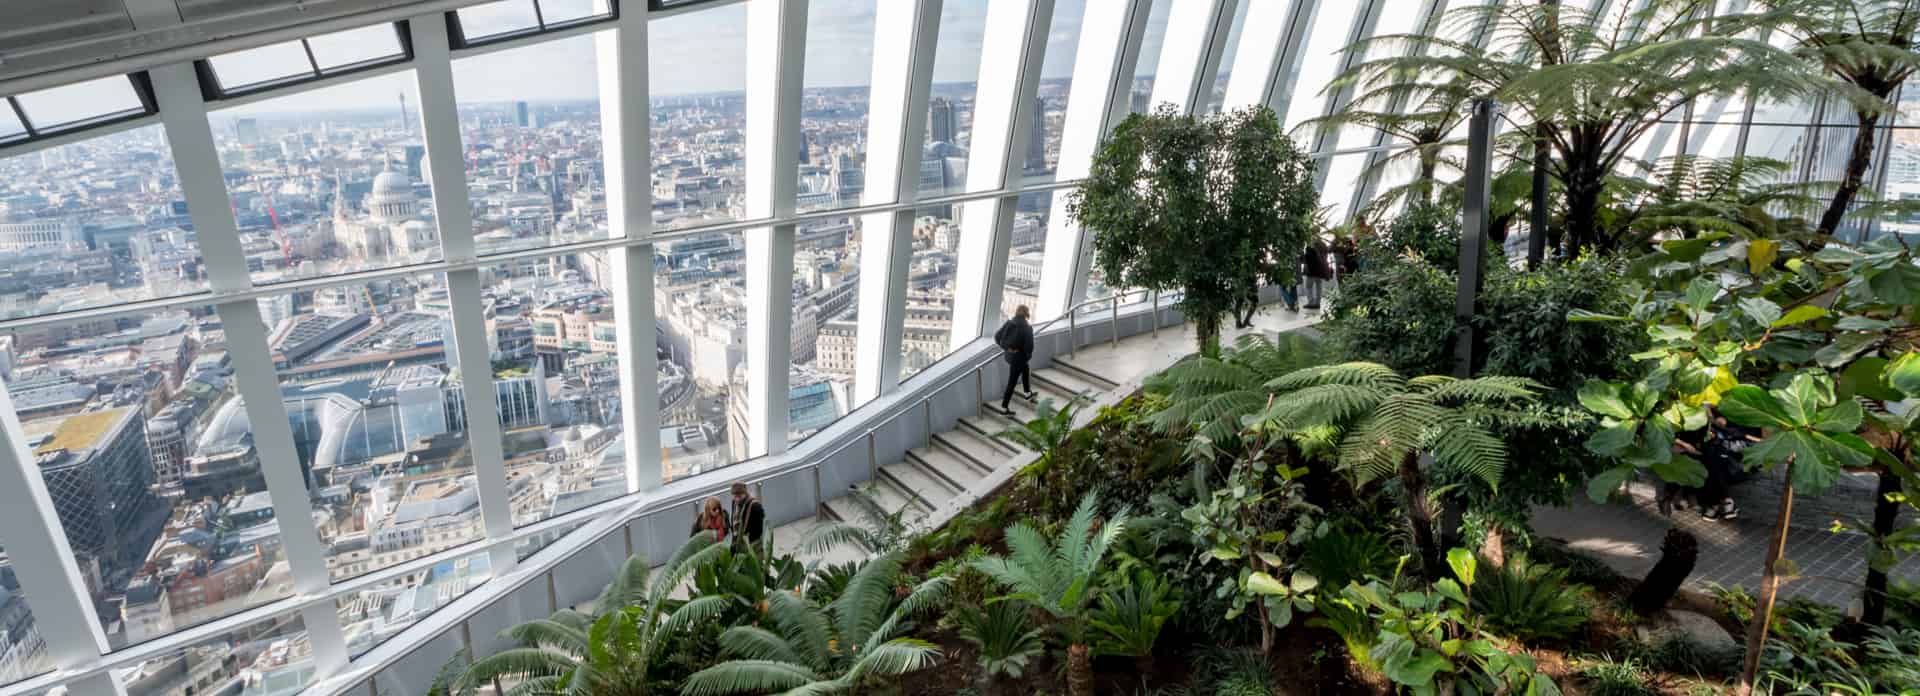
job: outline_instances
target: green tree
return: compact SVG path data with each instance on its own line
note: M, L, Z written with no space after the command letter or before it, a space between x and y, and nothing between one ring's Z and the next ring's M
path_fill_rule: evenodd
M1760 0L1761 13L1737 18L1734 27L1757 27L1782 33L1795 42L1794 52L1822 70L1826 79L1820 81L1817 89L1851 109L1856 125L1841 178L1817 224L1818 233L1832 237L1855 202L1873 160L1873 152L1883 121L1891 119L1897 111L1891 100L1920 66L1920 44L1916 44L1916 32L1920 32L1920 0Z
M713 560L726 547L714 543L711 531L690 538L657 573L650 572L648 560L638 555L629 558L609 585L594 602L591 615L564 608L549 617L511 627L503 633L522 645L473 662L453 692L459 693L502 680L513 682L506 696L557 696L587 693L609 696L644 696L674 693L670 686L659 684L655 661L663 662L678 637L693 627L721 616L729 608L726 598L708 595L679 603L669 598L691 572Z
M1054 633L1068 646L1067 672L1071 696L1092 696L1091 635L1089 629L1090 608L1099 591L1098 583L1107 551L1126 528L1129 513L1123 508L1097 526L1098 502L1095 493L1087 493L1055 539L1049 540L1025 521L1012 526L1005 535L1010 554L975 560L974 566L1011 590L1006 599L1022 601L1052 616Z
M1295 279L1294 262L1315 229L1316 194L1311 160L1283 132L1272 110L1261 107L1201 118L1177 114L1170 106L1151 114L1135 114L1120 123L1097 151L1088 176L1071 195L1068 214L1093 233L1094 260L1111 286L1181 292L1181 310L1195 324L1200 353L1218 355L1221 318L1252 294L1262 276L1270 284L1291 285Z
M1466 92L1489 95L1507 107L1503 114L1518 138L1543 140L1552 153L1550 170L1563 192L1567 250L1616 248L1624 241L1607 232L1600 220L1607 178L1634 153L1643 135L1702 95L1742 93L1756 99L1798 95L1807 89L1806 65L1787 52L1745 35L1740 25L1712 19L1715 0L1651 0L1643 3L1612 3L1620 8L1597 14L1555 2L1484 4L1449 11L1445 22L1484 29L1484 42L1458 41L1441 33L1373 37L1347 49L1383 57L1356 62L1341 79L1364 91L1411 80L1432 84L1463 82Z
M778 592L768 595L762 621L755 624L732 626L719 635L722 651L734 659L698 671L687 679L681 692L690 696L748 693L827 694L852 692L934 664L940 656L938 645L908 636L913 620L945 602L951 578L931 578L913 587L899 600L895 596L903 577L901 556L896 553L875 557L854 574L841 594L823 607L795 592Z
M1494 376L1463 380L1438 374L1409 378L1377 363L1354 362L1302 369L1268 383L1277 393L1270 407L1257 417L1257 430L1337 444L1335 462L1360 484L1396 477L1423 573L1436 579L1443 571L1423 454L1452 475L1476 479L1496 491L1507 460L1507 445L1492 428L1529 419L1510 407L1531 403L1542 387L1529 379Z

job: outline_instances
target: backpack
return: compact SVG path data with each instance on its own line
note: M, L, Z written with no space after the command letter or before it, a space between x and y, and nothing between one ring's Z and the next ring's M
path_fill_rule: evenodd
M1014 347L1009 345L1013 340L1015 331L1013 322L1009 321L1004 323L996 332L994 338L996 345L1005 350L1010 350Z

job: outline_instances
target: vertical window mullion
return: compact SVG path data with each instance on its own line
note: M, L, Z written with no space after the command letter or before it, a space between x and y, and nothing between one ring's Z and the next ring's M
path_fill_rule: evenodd
M790 295L793 270L795 224L788 222L796 207L795 195L807 11L807 0L751 0L748 9L747 34L748 39L745 142L746 176L745 213L748 218L773 218L775 224L746 231L747 349L749 456L784 453L787 444L792 302Z
M1151 0L1113 0L1109 2L1087 2L1083 17L1080 43L1076 51L1071 91L1061 127L1061 142L1056 175L1059 180L1083 179L1090 171L1093 154L1114 115L1126 113L1140 47L1145 34ZM1088 251L1083 230L1071 220L1067 210L1069 196L1058 193L1052 197L1035 318L1042 322L1067 312L1086 292L1086 275L1083 271Z
M310 515L311 501L281 392L264 322L254 299L218 303L215 309L221 319L233 365L235 390L241 397L270 497L275 509L294 512L276 515L296 594L323 594L330 586L328 555ZM153 92L214 293L248 291L252 283L208 119L205 102L192 64L162 66L149 72ZM343 632L329 603L305 608L301 612L313 647L317 674L323 678L347 666L348 654Z
M1029 138L1045 136L1031 131L1041 69L1053 17L1053 0L995 0L988 8L977 93L966 191L973 193L1003 189L1020 177L1026 162L1020 157ZM964 203L949 345L955 350L979 337L999 317L1017 195Z
M942 3L918 0L906 2L883 2L876 8L871 92L868 121L868 169L862 203L871 205L912 201L918 197L918 180ZM862 219L861 282L858 291L854 400L856 406L898 386L914 211L866 214Z
M461 390L466 429L466 444L473 464L482 522L488 539L494 542L490 549L492 577L499 577L511 570L519 558L508 540L514 529L506 477L502 431L488 348L486 323L478 269L468 268L445 273L452 324L450 361L455 367ZM425 144L426 169L446 261L455 263L475 259L476 251L451 65L450 45L445 23L433 21L435 16L422 16L408 23L412 33L421 130Z
M1169 10L1166 34L1155 72L1155 79L1150 104L1154 108L1163 103L1173 103L1182 114L1191 114L1210 91L1211 79L1217 70L1226 36L1230 30L1236 4L1235 0L1172 0Z
M1382 174L1380 163L1395 153L1384 148L1392 137L1383 130L1374 134L1371 144L1377 149L1365 155L1362 182L1356 186L1348 208L1349 217L1361 210L1377 191ZM1448 8L1448 0L1430 0L1423 4L1423 15L1413 24L1425 35L1434 36L1439 34L1441 21ZM1385 107L1385 113L1401 113L1407 106L1408 94L1395 94ZM1416 55L1425 55L1424 43L1407 49Z
M646 12L625 12L617 17L614 30L595 35L608 220L612 236L643 240L652 234L651 139L648 63L649 39ZM651 244L608 250L615 310L617 364L620 372L622 425L626 439L627 491L635 492L659 488L664 477L660 458L659 407L652 251Z

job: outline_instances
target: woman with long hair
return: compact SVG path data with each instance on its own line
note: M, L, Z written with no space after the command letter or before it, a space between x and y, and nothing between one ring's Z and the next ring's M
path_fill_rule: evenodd
M703 531L714 531L716 541L722 541L726 539L730 526L727 512L718 497L709 497L703 501L700 511L696 517L690 535L696 535Z

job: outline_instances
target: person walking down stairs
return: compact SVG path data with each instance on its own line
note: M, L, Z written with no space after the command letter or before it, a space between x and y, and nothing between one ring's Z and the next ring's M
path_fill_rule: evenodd
M1035 394L1031 385L1029 364L1034 344L1033 331L1028 321L1030 309L1022 304L1016 310L1014 316L1003 324L995 333L995 342L1003 351L1004 357L1010 368L999 411L1004 416L1014 416L1010 404L1017 385L1024 387L1024 398L1033 399Z

